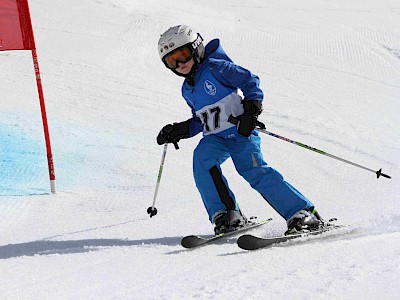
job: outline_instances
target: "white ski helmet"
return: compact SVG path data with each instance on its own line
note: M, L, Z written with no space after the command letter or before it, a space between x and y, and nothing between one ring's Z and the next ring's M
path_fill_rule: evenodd
M190 27L186 25L179 25L170 28L160 36L158 43L158 49L160 57L166 67L172 70L176 69L177 60L171 59L171 55L181 51L182 57L179 61L183 63L189 61L193 56L196 64L200 63L204 56L204 50L203 39L199 33L195 31Z

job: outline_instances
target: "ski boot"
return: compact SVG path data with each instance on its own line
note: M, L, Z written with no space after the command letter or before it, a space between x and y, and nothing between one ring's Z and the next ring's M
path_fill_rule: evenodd
M288 230L284 233L286 235L304 232L309 232L320 228L328 225L330 223L326 223L315 209L313 210L305 209L298 212L287 221Z
M233 210L229 210L227 211L222 211L217 213L213 218L213 223L215 224L214 231L216 235L228 232L233 231L243 226L248 222L246 217L242 214L240 210L237 211Z

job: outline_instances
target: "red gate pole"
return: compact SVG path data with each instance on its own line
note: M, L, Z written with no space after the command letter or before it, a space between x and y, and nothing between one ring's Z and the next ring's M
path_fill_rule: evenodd
M23 36L25 37L24 42L28 43L26 49L31 49L36 78L37 86L39 97L43 125L47 155L48 167L50 181L51 193L56 193L56 182L54 165L52 152L46 111L39 66L35 42L30 14L28 2L27 0L17 0L17 4L19 9L20 16L23 15L23 19L24 23L22 27L21 26ZM30 32L26 32L26 30Z
M36 48L32 48L32 55L33 61L36 77L37 86L39 97L43 126L45 139L47 156L49 175L50 181L51 193L56 193L56 183L54 163L53 158L50 139L50 135L49 133L47 117L43 92L38 60Z
M55 174L53 158L51 147L45 104L42 87L41 77L40 72L33 31L33 27L31 21L28 0L0 0L0 51L15 50L31 50L32 52L33 63L35 72L40 104L43 124L49 172L51 193L56 193Z

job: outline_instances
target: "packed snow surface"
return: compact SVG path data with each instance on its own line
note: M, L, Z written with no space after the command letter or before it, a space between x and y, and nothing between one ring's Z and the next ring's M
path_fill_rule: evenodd
M39 104L31 55L29 51L0 52L0 299L6 299L387 299L398 299L400 287L400 2L396 0L357 0L187 1L87 0L29 0L41 71L54 156L58 193L51 195ZM218 37L230 58L259 75L265 95L264 111L260 117L270 131L375 170L383 169L393 179L379 178L373 173L265 135L262 142L264 158L315 204L321 215L352 226L340 234L314 238L304 243L293 242L253 252L243 251L236 246L235 239L191 251L180 247L181 237L190 234L209 235L213 232L192 177L192 153L201 136L180 142L180 151L169 146L156 205L159 214L150 219L146 211L152 203L163 147L156 144L155 138L162 126L190 118L190 110L180 95L181 79L165 68L158 57L157 42L160 34L170 27L182 23L196 28L207 41ZM274 217L273 223L253 232L260 236L272 236L284 233L286 223L236 172L230 160L222 168L246 216Z

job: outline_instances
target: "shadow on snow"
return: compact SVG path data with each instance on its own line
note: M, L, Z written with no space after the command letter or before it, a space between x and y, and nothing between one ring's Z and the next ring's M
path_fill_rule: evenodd
M80 240L58 241L54 241L42 240L17 244L11 244L3 246L0 246L0 259L6 259L24 256L59 254L66 254L83 253L93 251L97 251L102 247L138 246L145 246L158 244L159 245L175 246L180 245L181 237L165 237L161 238L136 240L110 239L92 239Z

